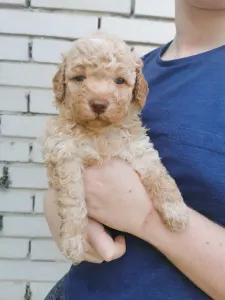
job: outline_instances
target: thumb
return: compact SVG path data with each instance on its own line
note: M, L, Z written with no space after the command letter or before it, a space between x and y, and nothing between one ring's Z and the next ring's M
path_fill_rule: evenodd
M124 237L120 235L115 238L115 240L113 240L111 236L106 232L102 224L99 223L93 220L89 220L88 240L90 244L93 248L104 260L108 262L112 260L116 259L122 256L126 251L126 246L125 239Z

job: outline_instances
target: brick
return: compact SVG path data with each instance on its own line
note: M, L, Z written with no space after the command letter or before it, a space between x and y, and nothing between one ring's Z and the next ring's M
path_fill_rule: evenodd
M41 260L62 261L66 261L64 257L60 251L58 249L55 243L51 240L33 240L31 243L31 260Z
M37 213L43 213L43 202L45 194L45 192L35 192L35 196L34 194L35 199L34 212Z
M53 101L54 100L53 96L54 97L52 90L31 90L30 95L30 111L34 113L49 114L57 114L57 111Z
M28 38L24 38L0 36L0 46L1 44L0 51L0 59L3 60L16 60L27 61L29 60L28 51L28 42L29 42Z
M9 168L10 179L12 183L11 182L11 186L14 188L20 188L41 189L47 189L48 186L47 181L47 177L45 168L40 166L28 166L24 167L20 166L14 166Z
M106 0L108 1L102 0L95 1L91 0L84 0L80 1L68 0L60 1L62 0L32 0L30 4L34 7L52 8L59 9L68 9L94 11L109 12L125 14L129 14L131 9L131 0Z
M20 261L15 261L5 260L0 262L0 270L4 270L4 272L0 272L0 280L13 280L44 281L58 281L64 275L69 271L70 264L62 262L42 262Z
M50 283L48 282L32 282L30 285L31 290L32 294L32 300L36 300L45 299L47 295L53 287L55 284L55 282Z
M0 211L3 212L11 212L24 213L28 213L32 211L33 202L32 198L32 194L31 192L23 191L17 190L19 191L13 190L7 190L5 191L0 191L0 200L1 198L0 205Z
M56 71L56 66L52 65L37 64L29 63L20 63L0 62L0 85L10 85L26 87L37 87L52 88L52 78ZM1 15L1 10L0 13Z
M94 16L85 16L70 14L59 14L43 12L31 11L7 10L0 10L0 33L13 34L33 35L42 36L59 37L75 39L91 33L97 30L98 18Z
M128 19L108 17L103 17L102 19L101 30L118 36L127 41L134 42L141 42L157 44L162 44L166 43L174 38L175 34L175 26L173 22L146 20Z
M136 0L135 9L135 15L140 16L150 16L159 17L174 18L175 14L175 1L173 0L148 0L148 4L146 4L146 0Z
M29 250L29 240L23 239L0 238L0 258L17 258L19 259L26 258L28 254Z
M141 57L146 54L152 51L158 47L150 46L143 46L137 45L139 46L134 46L134 50L137 52L140 57Z
M24 300L24 298L26 287L26 283L16 282L0 282L1 300L10 300L8 299L14 300L12 299L20 300ZM0 272L4 274L5 272L6 271L2 272ZM17 271L18 273L18 270Z
M4 4L15 5L22 6L26 6L26 1L24 0L0 0L0 4Z
M5 141L0 141L0 160L3 161L22 162L28 162L29 160L29 143L25 142L21 142Z
M28 93L28 91L24 89L9 87L2 87L1 85L0 90L0 109L1 111L20 112L26 112L27 110L27 99L26 97Z
M33 143L33 147L30 156L31 154L31 160L34 162L39 163L43 163L43 156L41 146L40 147L37 143Z
M1 118L1 132L2 136L10 136L21 137L36 138L40 136L41 135L45 125L46 119L46 117L38 116L28 116L8 115L3 115Z
M11 237L11 236L18 237L51 237L51 235L46 221L44 217L40 216L8 216L7 215L3 217L3 235Z
M71 46L72 42L60 40L46 39L34 39L33 42L33 48L32 57L34 61L41 62L54 63L58 63L62 60L61 54L64 52Z

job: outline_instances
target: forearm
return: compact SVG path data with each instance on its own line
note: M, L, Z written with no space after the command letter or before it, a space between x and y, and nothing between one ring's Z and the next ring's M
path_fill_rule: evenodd
M183 273L203 291L215 300L225 300L225 230L194 211L190 209L190 223L188 228L183 233L175 233L168 231L162 223L158 215L154 213L146 224L141 237L154 246L161 252Z
M43 204L44 214L48 224L50 232L51 232L53 240L54 240L58 247L59 247L60 243L60 239L59 237L61 220L58 214L56 203L55 201L56 197L56 193L53 189L49 189L46 194L44 198Z

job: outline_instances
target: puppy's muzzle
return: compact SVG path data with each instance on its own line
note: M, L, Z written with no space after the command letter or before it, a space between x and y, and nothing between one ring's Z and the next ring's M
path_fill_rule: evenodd
M102 99L103 100L91 100L90 102L90 106L93 112L98 115L103 114L106 110L108 106L109 105L107 101Z

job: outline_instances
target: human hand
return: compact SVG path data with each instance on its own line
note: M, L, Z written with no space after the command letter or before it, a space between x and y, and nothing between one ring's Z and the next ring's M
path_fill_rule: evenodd
M88 225L88 242L90 246L88 251L85 255L84 261L95 263L101 263L104 261L110 261L116 259L120 257L124 254L126 250L126 246L125 241L123 236L117 236L114 241L109 234L105 230L103 225L93 219L89 218ZM56 192L52 189L49 189L45 197L44 202L44 211L47 222L54 241L55 241L58 247L60 243L60 238L59 236L61 220L57 212L57 208L55 200L56 196Z
M130 166L119 160L112 160L105 163L99 168L92 167L87 170L84 177L86 198L89 216L103 224L115 229L135 235L140 237L142 229L150 214L156 211L155 210L152 203L148 197L144 187L135 171Z
M108 262L121 257L126 251L126 245L124 237L122 235L118 235L114 240L112 238L105 230L104 226L100 223L90 218L89 217L88 224L88 242L90 246L90 247L88 251L85 255L85 259L83 260L90 262L101 263L104 261Z

